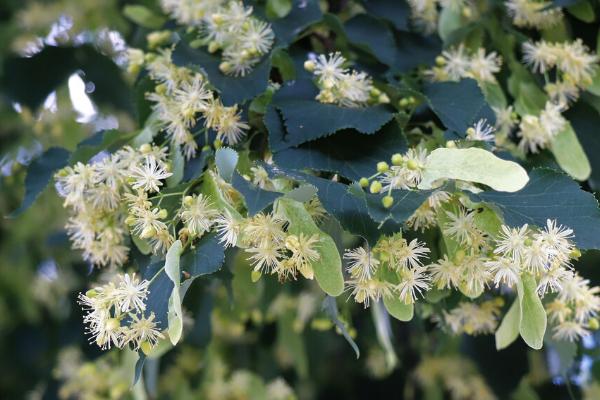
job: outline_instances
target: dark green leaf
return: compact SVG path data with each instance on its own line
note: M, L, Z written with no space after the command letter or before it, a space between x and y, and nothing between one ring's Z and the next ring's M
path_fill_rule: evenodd
M30 207L41 193L48 185L52 178L55 172L67 165L70 153L66 150L62 148L53 147L48 149L41 155L30 163L27 169L27 175L25 179L25 196L19 208L9 216L13 217L17 216Z
M382 203L382 199L387 194L368 194L362 191L362 189L358 188L363 194L366 200L370 216L377 222L382 222L391 219L400 224L404 223L414 212L428 197L431 191L423 190L416 191L410 190L394 190L390 193L395 200L391 208L385 208Z
M79 162L87 163L93 156L104 150L112 152L122 147L128 141L134 137L137 132L125 133L115 129L98 131L88 138L80 142L70 158L69 163L72 164Z
M236 151L230 148L219 148L215 154L215 163L220 176L227 182L231 182L233 174L235 170L239 157Z
M233 175L232 185L244 197L249 216L253 216L273 203L278 197L282 196L282 193L267 191L256 186L246 180L236 172Z
M381 62L389 66L394 65L397 55L396 45L393 34L389 28L379 19L367 14L358 14L346 22L344 26L347 35L350 42L368 51L373 55Z
M292 0L267 0L266 7L266 13L269 18L282 18L286 16L291 11L292 7Z
M274 160L280 167L298 170L307 168L319 171L335 172L351 180L357 180L362 177L372 175L375 171L377 162L389 160L394 153L403 153L406 149L406 143L402 134L395 121L390 121L379 131L373 135L364 135L352 130L342 130L329 137L318 139L295 148L290 148L274 153Z
M440 119L445 127L458 133L464 135L467 129L480 119L485 117L488 123L493 125L495 121L494 113L487 103L483 94L476 81L472 79L464 79L458 82L445 82L427 83L424 88L424 93L431 108Z
M280 110L283 117L285 129L283 138L280 131L270 132L269 138L272 151L277 151L329 135L341 129L352 128L364 134L373 134L393 117L393 113L384 106L378 106L362 108L345 108L330 104L323 104L313 99L319 92L311 81L303 80L297 81L282 88L274 95L272 104ZM274 118L272 114L268 118Z
M530 181L522 190L513 193L495 192L490 191L481 193L473 197L497 206L502 214L506 224L512 226L520 226L526 223L531 225L546 226L546 219L556 219L561 224L573 229L575 234L574 241L581 249L600 249L600 211L598 207L598 203L593 194L583 191L578 184L566 175L556 171L547 169L535 169L530 174Z
M0 85L12 101L18 102L34 110L43 102L52 91L65 82L69 76L78 71L82 70L84 80L94 84L94 90L90 95L93 99L102 104L110 104L119 109L131 111L132 105L129 89L123 79L120 68L109 58L101 54L92 45L83 45L78 47L60 47L48 46L38 53L30 57L13 57L6 60L3 67L3 74Z
M293 42L302 31L311 25L321 20L322 16L318 0L293 0L292 11L284 18L278 19L272 22L272 28L275 34L276 40L275 47L284 47Z
M565 113L565 117L569 120L584 150L587 155L592 167L592 172L589 181L591 187L596 190L600 189L600 157L598 157L600 150L600 135L598 135L598 128L600 125L600 114L591 106L583 102L579 102L574 105Z
M411 14L410 8L404 0L363 0L363 5L368 13L389 21L393 24L396 29L403 31L407 31L409 28L409 21Z
M219 270L224 262L225 256L223 247L219 242L216 234L211 233L203 236L198 242L194 244L194 248L183 255L181 259L181 269L194 277L211 274Z
M253 68L251 72L243 77L237 77L225 75L218 69L221 62L221 58L219 54L211 54L202 49L194 49L182 40L177 44L172 56L173 63L179 66L185 66L204 70L208 76L210 83L219 90L221 99L224 105L229 106L251 99L265 91L267 87L271 65L269 56L265 56L263 60Z
M141 376L144 364L145 364L146 356L142 351L138 352L139 357L135 365L134 379L133 380L132 386L134 386L138 381Z

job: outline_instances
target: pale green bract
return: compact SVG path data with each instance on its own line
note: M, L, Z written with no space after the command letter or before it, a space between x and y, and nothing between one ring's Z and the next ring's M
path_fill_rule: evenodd
M180 290L181 283L180 276L180 257L182 250L182 246L181 241L177 240L171 245L166 255L165 264L165 272L174 285L172 292L169 298L168 307L168 332L170 340L173 345L177 344L181 338L183 325Z
M581 181L587 180L590 176L591 172L591 165L570 123L567 123L565 129L552 139L551 146L551 150L557 162L562 169L574 178Z
M437 183L445 179L452 179L483 184L488 186L497 191L510 192L516 192L523 188L529 180L527 173L519 164L501 159L489 151L477 148L460 149L440 148L435 150L427 157L422 180L418 187L422 189L430 189L436 187Z

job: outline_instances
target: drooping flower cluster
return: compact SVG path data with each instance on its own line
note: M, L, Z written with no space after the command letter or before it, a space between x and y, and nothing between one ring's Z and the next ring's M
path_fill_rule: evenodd
M109 349L114 346L120 348L130 345L135 349L140 349L147 352L155 346L159 339L163 337L157 325L154 313L146 313L146 304L149 282L145 280L141 281L133 274L118 275L116 280L90 290L86 294L79 294L79 301L86 313L84 321L87 325L87 330L91 337L90 341L94 342L103 349Z
M273 31L270 25L252 15L253 9L244 5L241 1L216 0L200 1L178 0L162 0L161 3L164 10L180 23L198 27L202 41L208 44L208 49L211 53L222 51L222 61L219 68L225 75L244 76L250 72L271 49L275 39Z
M197 150L197 144L192 130L200 126L197 121L202 120L204 132L212 128L217 134L217 139L232 145L237 143L245 136L245 132L249 127L241 118L237 105L225 106L208 87L208 82L204 76L198 73L194 73L188 69L175 66L171 61L171 51L163 50L161 54L154 56L147 65L151 78L160 83L156 88L155 92L148 94L148 99L155 103L153 107L157 118L161 126L167 133L175 146L182 146L187 159L194 157Z
M436 66L427 71L427 75L434 81L457 81L463 78L471 78L476 80L480 83L489 82L496 82L495 74L499 72L502 64L502 58L495 52L486 53L485 48L478 48L477 51L469 52L462 43L457 47L443 51L441 55L436 58Z
M375 302L387 297L395 297L406 304L412 304L430 288L430 276L421 259L427 256L430 251L424 244L415 239L409 242L400 235L400 233L389 237L383 237L371 251L361 247L351 250L346 250L344 257L347 261L347 268L350 278L347 283L350 294L356 302L368 307L371 301Z
M528 114L523 116L518 128L517 135L520 139L519 144L519 148L524 151L528 151L532 153L536 153L543 149L548 148L555 137L566 127L567 123L566 119L562 116L561 112L563 108L561 105L550 102L547 102L544 109L540 112L539 116L532 115Z
M291 233L287 230L288 222L284 216L274 212L266 213L262 212L248 218L244 218L234 215L226 210L216 221L216 228L222 243L226 246L237 246L244 249L254 270L256 279L263 274L276 274L281 281L296 279L298 274L312 280L314 276L313 263L322 259L319 250L321 238L318 234Z
M524 28L547 29L559 24L563 18L562 8L558 7L554 7L552 1L524 0L507 0L505 5L509 14L513 17L513 22L516 26Z
M588 334L588 328L598 325L595 317L600 309L600 288L589 288L589 282L581 277L571 268L571 260L578 253L572 241L573 231L550 219L544 228L534 228L527 225L515 228L502 225L500 231L494 236L490 236L479 227L476 219L477 213L460 208L454 211L446 211L442 228L445 235L454 240L458 248L451 257L447 255L427 267L431 280L431 285L440 290L451 289L458 290L471 299L479 298L484 292L502 287L515 290L525 275L533 277L537 286L537 295L544 300L548 295L547 312L550 320L554 325L554 337L563 340L574 340ZM473 334L493 332L497 324L501 304L490 300L479 303L464 302L443 317L452 332Z
M320 55L313 60L309 60L304 63L305 69L314 74L318 86L321 92L315 98L323 103L331 103L346 107L364 107L370 104L381 103L388 103L389 99L386 94L374 87L370 76L364 72L346 69L347 60L338 52L327 55Z
M69 208L72 214L65 226L74 248L82 250L84 259L97 266L121 266L128 258L128 248L125 243L128 233L127 225L128 211L124 204L126 198L135 197L147 199L147 193L159 192L164 180L171 175L166 159L166 149L145 144L139 150L126 146L112 154L103 154L88 164L78 163L71 167L66 167L55 175L57 192L64 198L64 206ZM139 220L148 219L145 214L159 214L158 209L150 210L151 203L145 205L148 211L135 217ZM133 230L142 235L149 224L139 224Z
M566 105L578 98L580 91L590 85L598 68L598 56L591 53L581 40L578 39L572 42L550 43L543 40L535 43L526 41L523 45L523 60L536 72L542 73L547 77L549 72L555 68L556 72L554 81L546 81L545 89L551 100L560 104Z

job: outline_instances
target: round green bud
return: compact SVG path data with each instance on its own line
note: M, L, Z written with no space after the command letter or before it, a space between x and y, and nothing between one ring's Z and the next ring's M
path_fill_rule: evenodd
M445 65L446 63L446 59L442 56L437 56L435 59L435 61L436 65L441 66Z
M106 329L107 331L111 331L116 329L120 327L120 321L116 318L109 318L106 322Z
M208 51L211 53L215 53L220 47L218 43L214 41L213 41L209 43L208 47Z
M472 15L472 11L470 7L463 7L462 11L462 15L466 18L470 18Z
M155 228L151 226L147 226L149 227L144 228L141 234L140 233L140 238L144 239L151 238L155 236L156 236L157 232Z
M215 139L215 141L213 143L214 148L217 149L221 148L223 144L221 140L217 139Z
M370 90L370 95L374 97L379 97L381 93L381 92L378 88L374 87Z
M476 132L476 131L473 127L469 127L466 131L467 135L470 135L471 136L475 134Z
M570 257L574 259L579 259L581 256L582 255L581 251L577 248L573 248L570 253Z
M384 161L382 161L377 163L377 171L380 173L384 173L388 171L389 169L389 165Z
M403 162L403 156L401 155L402 154L396 153L392 155L391 161L394 166L398 166L402 164Z
M152 146L148 143L144 143L146 144L142 144L139 149L142 154L147 154L151 152L152 150Z
M413 159L409 159L406 164L407 168L411 170L415 170L419 168L418 162Z
M204 145L206 146L203 146L201 150L202 152L206 152L211 150L211 147L208 145Z
M231 71L232 65L231 67L231 63L227 62L221 62L219 65L219 70L223 73L225 74Z
M382 184L378 181L373 181L370 186L370 192L374 194L380 192L382 188Z
M382 93L378 98L378 102L382 104L387 104L391 101L390 100L386 93Z
M600 322L595 318L590 318L588 322L588 327L592 330L596 330L600 329Z
M308 60L304 62L304 69L309 72L313 72L314 71L316 66L314 62L310 60Z
M461 249L460 249L456 251L454 259L454 263L458 265L459 264L463 261L466 255L465 251Z
M415 97L411 96L409 96L408 99L409 104L413 105L416 104L416 101Z
M96 297L98 293L95 289L89 289L85 294L87 297L92 298Z
M125 220L125 223L129 226L133 225L136 221L136 219L133 215L129 215Z
M167 218L168 214L168 211L166 209L162 209L157 213L158 218L163 219Z
M389 195L385 196L384 196L382 200L382 203L385 208L389 208L393 205L394 201L393 197Z
M399 102L399 106L403 108L406 108L409 104L409 102L407 98L402 98Z
M152 346L150 342L146 341L145 341L140 344L140 348L144 354L148 356L151 352L152 350Z
M446 147L449 148L456 148L456 142L451 140L446 142Z
M254 270L251 273L251 280L254 284L255 283L262 277L262 273L260 271Z
M524 241L524 244L527 246L531 246L533 242L533 240L532 239L528 237L528 239L527 237Z
M194 199L193 197L188 195L189 196L185 196L183 201L184 205L189 206L193 205Z
M365 188L369 186L369 180L367 178L363 177L361 179L360 177L359 183L362 188Z

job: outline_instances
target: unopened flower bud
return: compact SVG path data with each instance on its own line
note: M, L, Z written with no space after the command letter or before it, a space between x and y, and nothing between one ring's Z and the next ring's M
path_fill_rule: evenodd
M385 196L384 196L382 200L382 203L385 208L389 208L393 205L394 201L393 197L389 195Z
M412 159L409 159L406 164L407 168L411 170L415 170L419 168L418 162Z
M309 72L313 72L314 71L316 66L314 62L310 60L308 60L304 62L304 69Z
M168 211L166 209L162 209L157 213L158 218L163 219L167 218L168 214Z
M374 194L380 192L382 188L382 184L378 181L373 181L370 186L370 192Z
M361 179L360 177L359 183L362 188L365 188L369 186L369 180L367 178L363 177Z
M384 161L382 161L377 163L377 171L380 173L384 173L388 171L389 169L389 165Z
M148 143L144 143L146 144L142 144L139 149L142 154L147 154L151 152L152 150L152 146Z
M590 318L588 322L588 328L592 330L596 330L600 329L600 322L595 318Z
M193 197L188 195L189 196L185 196L183 201L184 205L188 206L188 207L192 205L194 203L194 199Z
M223 73L225 74L231 71L232 66L231 65L229 62L221 62L219 65L219 70Z
M251 273L251 280L254 284L255 283L262 277L262 273L261 272L257 270L253 270Z
M210 53L214 53L219 50L220 47L218 43L214 41L211 41L208 46L208 50Z
M155 228L151 226L147 226L149 227L145 227L140 235L140 238L144 239L151 238L155 236L156 236L157 232Z
M387 104L391 101L390 100L386 93L382 93L378 98L378 102L382 104Z
M401 154L397 153L396 153L392 155L391 161L394 166L398 166L402 164L403 162L403 158Z
M437 56L435 59L435 61L436 65L441 66L445 65L446 63L446 62L445 58L441 56Z

